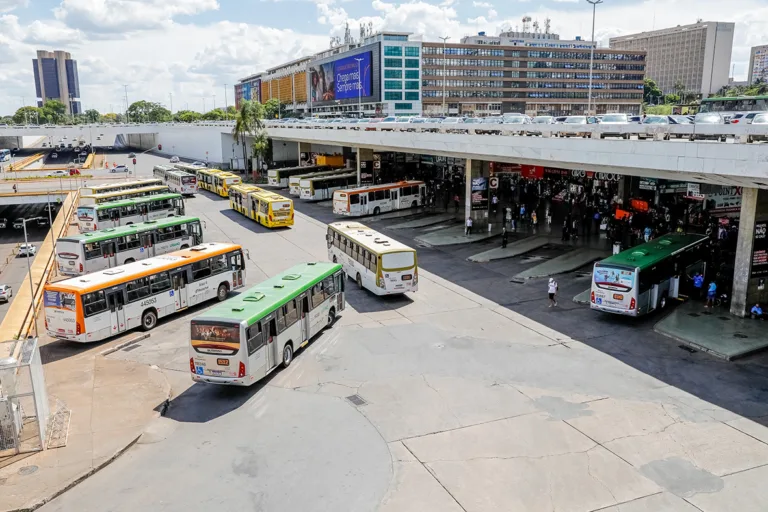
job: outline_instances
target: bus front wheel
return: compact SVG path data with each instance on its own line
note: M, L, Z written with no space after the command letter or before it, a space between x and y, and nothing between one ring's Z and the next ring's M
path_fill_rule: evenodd
M659 309L665 309L667 305L667 301L668 297L666 293L664 293L661 297L659 303Z
M334 322L336 318L336 313L334 308L330 308L328 315L327 323L327 327L331 327Z
M183 250L185 249L189 249L189 245L188 244L184 244L179 248Z
M357 273L356 278L356 282L359 288L362 289L363 287L362 279L360 273Z
M283 355L282 365L285 369L291 364L293 357L293 349L291 344L287 343L283 350Z
M227 285L228 284L223 283L221 284L220 284L217 290L217 298L220 302L226 300L228 293L229 289Z
M380 213L380 209L379 207L375 207L373 213L375 215L379 215Z
M149 331L153 329L157 324L157 313L153 310L148 310L143 313L142 318L142 327L144 331Z

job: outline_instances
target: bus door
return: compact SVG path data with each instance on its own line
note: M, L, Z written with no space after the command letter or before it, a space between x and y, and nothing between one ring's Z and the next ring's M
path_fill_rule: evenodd
M140 253L144 258L151 257L155 255L154 251L153 242L153 235L149 232L140 234L140 238L141 248Z
M118 208L114 208L109 211L109 213L111 224L110 228L111 227L115 227L120 226L120 209Z
M301 343L309 339L310 332L309 297L308 293L305 293L299 296L300 310L301 336Z
M391 209L395 210L399 209L399 193L400 189L396 188L392 189L391 189L390 195L390 199Z
M139 205L138 206L138 210L142 220L144 221L149 220L148 215L148 205L147 203L143 203Z
M115 289L107 293L107 303L110 311L111 333L114 334L122 332L126 330L125 313L125 301L122 289Z
M346 281L346 274L342 271L334 274L335 285L335 289L337 292L337 304L336 308L337 312L344 310L345 306L345 299L344 288Z
M267 348L266 353L266 368L267 372L276 366L280 360L278 357L278 346L275 313L273 313L261 321L265 328L266 344Z
M105 242L101 245L103 258L108 262L106 267L113 267L118 265L117 260L115 242L114 240Z
M360 201L361 214L367 214L368 212L368 193L359 193Z
M181 271L173 272L170 274L173 288L173 293L177 311L188 307L188 291L186 285L186 281L187 275L186 271L182 269Z

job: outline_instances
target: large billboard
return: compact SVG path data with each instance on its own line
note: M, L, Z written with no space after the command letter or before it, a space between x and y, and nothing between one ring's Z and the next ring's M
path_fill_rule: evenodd
M332 102L337 100L356 99L360 96L364 98L372 96L372 52L369 51L322 64L317 64L310 67L310 93L312 103L318 104L326 102Z

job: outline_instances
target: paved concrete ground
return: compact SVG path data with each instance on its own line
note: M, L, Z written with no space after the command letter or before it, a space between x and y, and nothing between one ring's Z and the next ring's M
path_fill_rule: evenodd
M768 348L768 324L764 321L747 318L743 319L729 314L727 308L718 308L706 309L702 301L689 301L676 309L655 325L655 329L696 349L705 351L728 360L746 356L751 353Z
M547 245L551 242L548 236L542 235L527 236L527 234L513 232L509 234L512 241L508 242L507 247L496 247L471 256L467 260L478 263L486 263L492 261L516 257ZM517 239L515 237L522 237Z
M526 285L510 285L508 279L527 263L505 260L480 266L465 261L477 248L450 248L450 256L437 249L420 249L420 290L410 296L381 298L348 286L348 308L335 326L298 354L292 366L248 390L191 385L185 362L188 320L207 306L163 322L153 337L131 350L115 352L107 359L159 366L177 392L165 417L152 422L141 442L118 460L41 510L193 510L216 505L226 509L263 510L505 511L572 510L705 510L762 510L768 498L761 481L768 463L768 430L763 425L768 414L760 365L726 365L692 353L616 354L590 337L551 328L555 318L573 314L583 329L599 330L613 344L657 343L660 338L642 322L609 329L601 315L584 322L583 308L547 310L541 293ZM249 248L248 283L254 283L304 259L325 259L324 224L300 214L292 229L271 232L227 209L225 201L202 195L188 202L188 210L206 219L208 239L235 240ZM660 377L662 367L694 384L693 393ZM585 289L584 280L561 280L564 291ZM513 309L536 305L538 313L523 315ZM719 400L702 399L708 388L719 391ZM355 393L366 402L356 407L345 398ZM305 209L323 218L320 206ZM451 280L435 275L450 270ZM530 319L545 314L544 324ZM557 254L557 249L547 248L542 254Z
M451 221L455 220L455 214L451 213L439 213L431 215L422 215L412 220L396 224L388 225L389 229L406 229L419 228L444 223L447 221Z
M546 260L515 275L512 279L513 282L523 282L530 279L539 278L557 275L576 270L588 264L606 257L611 254L610 251L603 249L594 249L587 247L579 247L565 253L552 259Z
M500 223L493 226L491 231L488 231L487 225L474 226L471 235L466 235L463 223L457 224L451 220L444 223L429 227L427 232L421 234L415 239L419 243L426 244L430 246L446 246L460 244L468 244L487 240L500 235L503 227Z

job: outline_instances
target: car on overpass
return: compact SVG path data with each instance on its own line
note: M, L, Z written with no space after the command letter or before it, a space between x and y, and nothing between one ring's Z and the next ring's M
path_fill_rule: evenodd
M704 113L700 112L694 116L693 124L697 126L710 125L721 125L726 124L726 120L724 116L716 112L706 112ZM702 140L718 140L721 142L726 142L726 136L714 133L700 133L694 133L689 136L689 141Z
M9 301L12 296L13 292L12 287L8 285L0 284L0 301L9 302Z
M3 229L7 228L8 223L8 219L6 218L0 218L0 229Z
M32 244L23 243L19 247L19 251L16 257L30 257L36 255L36 247Z

